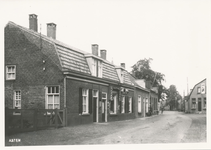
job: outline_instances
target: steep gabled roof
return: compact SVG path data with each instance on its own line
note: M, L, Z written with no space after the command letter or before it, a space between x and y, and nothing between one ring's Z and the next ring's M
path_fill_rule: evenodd
M205 77L205 79L196 84L191 91L190 95L189 93L189 98L190 98L192 93L197 85L205 81L206 79Z

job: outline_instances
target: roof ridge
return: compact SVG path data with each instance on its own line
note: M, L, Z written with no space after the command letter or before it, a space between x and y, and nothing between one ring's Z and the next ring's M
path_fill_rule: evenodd
M58 45L62 46L75 51L83 54L87 54L88 53L84 51L77 48L71 46L60 41L49 37L43 34L41 34L41 37L45 40L49 42L54 43ZM19 25L11 21L9 21L8 24L11 24L20 28L27 32L28 32L36 36L40 36L40 33L37 32L29 29L25 27Z

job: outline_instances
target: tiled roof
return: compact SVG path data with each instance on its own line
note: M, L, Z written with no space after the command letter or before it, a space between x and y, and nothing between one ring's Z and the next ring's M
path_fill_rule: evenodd
M36 44L37 47L41 47L42 45L42 52L46 55L62 70L70 71L72 70L84 73L91 74L85 58L84 55L86 53L76 48L74 48L63 43L48 37L44 35L40 35L40 34L36 32L23 27L16 24L12 22L9 22L8 24L13 26L19 28L26 37L30 42Z
M119 81L117 73L114 66L111 64L104 62L103 63L103 78L111 79L112 80Z

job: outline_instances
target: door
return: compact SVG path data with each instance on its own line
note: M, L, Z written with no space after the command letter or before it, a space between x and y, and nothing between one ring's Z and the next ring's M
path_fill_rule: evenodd
M107 122L107 93L103 92L102 93L102 98L101 96L102 105L101 103L102 113L102 122Z
M97 105L97 98L93 98L93 122L96 122L97 113L96 109Z
M199 101L198 104L198 111L201 111L201 101Z

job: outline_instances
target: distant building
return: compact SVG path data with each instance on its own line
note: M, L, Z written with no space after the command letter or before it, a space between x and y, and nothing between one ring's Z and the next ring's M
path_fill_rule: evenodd
M188 103L187 101L188 106L186 106L186 112L188 109L188 112L193 113L200 113L198 112L206 113L206 107L207 109L206 102L207 98L206 93L206 79L203 80L195 85L191 91L191 94L190 92Z

